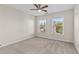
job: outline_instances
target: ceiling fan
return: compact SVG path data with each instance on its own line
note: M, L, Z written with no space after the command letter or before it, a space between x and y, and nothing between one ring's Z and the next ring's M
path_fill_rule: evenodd
M37 8L35 9L29 9L32 10L37 10L39 12L43 11L47 13L47 10L44 9L48 7L48 5L41 6L43 5L41 4L32 4Z

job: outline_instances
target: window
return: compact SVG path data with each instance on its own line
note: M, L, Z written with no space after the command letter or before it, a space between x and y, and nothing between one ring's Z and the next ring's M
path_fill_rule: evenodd
M64 26L63 27L64 23L64 18L60 17L56 17L58 18L54 18L53 21L53 28L55 33L59 34L63 34L64 30L63 32L64 28L63 30Z
M40 20L40 32L45 32L46 30L46 20Z

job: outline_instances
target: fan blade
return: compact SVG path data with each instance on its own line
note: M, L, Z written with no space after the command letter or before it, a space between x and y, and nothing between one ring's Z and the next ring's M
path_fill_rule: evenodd
M41 11L47 12L47 10L43 10Z
M33 5L37 8L38 8L38 5L36 4Z
M41 9L49 7L47 6L49 5L44 5L46 6L41 7Z
M38 4L38 8L40 8L41 4Z
M29 9L32 10L39 10L37 9Z

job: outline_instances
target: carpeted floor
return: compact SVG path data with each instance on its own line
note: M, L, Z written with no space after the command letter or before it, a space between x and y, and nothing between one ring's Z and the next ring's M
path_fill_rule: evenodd
M77 52L73 44L72 43L62 42L60 41L47 39L36 37L37 38L33 38L19 42L11 45L0 48L0 54L77 54Z

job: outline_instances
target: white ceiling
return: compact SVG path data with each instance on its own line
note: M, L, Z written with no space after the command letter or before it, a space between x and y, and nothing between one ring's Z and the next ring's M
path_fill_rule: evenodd
M38 11L32 11L29 9L37 8L32 4L8 4L10 5L6 5L6 6L15 8L19 10L32 15L37 16L45 14L44 12L39 13ZM58 12L70 9L74 8L74 5L72 4L48 4L48 8L47 8L49 15L51 13Z

